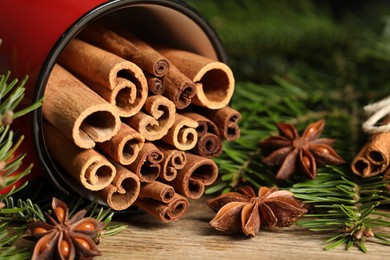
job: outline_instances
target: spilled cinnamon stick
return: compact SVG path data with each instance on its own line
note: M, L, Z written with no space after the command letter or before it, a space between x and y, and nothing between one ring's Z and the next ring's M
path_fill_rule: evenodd
M94 191L101 190L108 186L113 180L116 174L116 169L104 156L92 149L81 149L75 145L69 140L55 127L46 121L44 125L45 142L51 156L71 175L83 185L87 189Z
M157 48L157 50L181 71L186 76L196 84L196 93L191 102L197 105L211 109L220 109L226 106L230 101L234 91L234 78L231 69L225 64L194 53L182 50L167 48Z
M120 211L129 208L135 201L138 197L140 192L140 183L139 179L136 175L119 164L115 162L112 162L116 169L117 173L111 184L102 190L97 193L99 197L103 199L112 209Z
M179 194L175 193L173 199L167 204L156 200L150 199L137 199L135 204L140 208L151 215L156 217L160 219L164 222L176 221L180 219L187 212L189 207L189 203L187 199Z
M112 138L118 131L120 127L120 119L110 104L108 103L71 74L59 65L55 65L49 77L45 92L45 100L42 106L42 113L45 118L78 146L86 149L95 147L95 142L103 142Z
M145 142L144 146L140 151L138 156L135 161L131 164L126 166L125 167L136 174L139 178L141 182L145 182L149 183L157 179L159 175L161 168L160 163L162 162L164 154L151 142Z
M179 193L189 198L194 199L199 199L203 194L206 186L211 185L217 179L218 173L218 168L214 161L210 159L192 154L190 153L186 153L187 158L187 162L184 168L179 171L176 178L170 182L170 183L177 193Z
M158 140L168 133L169 128L171 128L175 121L175 114L176 110L174 104L169 100L163 96L159 95L154 95L147 98L143 108L139 113L130 118L124 118L122 121L129 125L142 135L147 140L151 141Z
M167 73L169 66L168 61L161 55L157 52L150 49L145 50L144 48L141 49L133 42L137 39L127 32L125 37L117 33L118 30L124 32L123 28L118 28L114 31L107 27L96 23L90 25L80 32L79 36L85 40L88 41L101 48L111 52L125 59L136 63L139 67L157 77L162 77Z
M176 178L178 170L180 170L185 166L186 162L186 154L184 151L178 150L170 146L160 143L157 146L160 151L164 154L164 158L162 162L160 163L161 169L159 176L159 178L160 178L166 181L171 181Z
M197 122L187 117L183 116L179 114L175 114L175 121L171 128L169 129L167 134L160 139L170 145L171 145L177 149L185 151L192 149L196 145L198 137L197 138L197 133L195 129L198 125Z
M144 183L142 184L138 198L147 198L157 200L165 203L169 203L173 198L175 193L175 191L172 186L163 183L155 180L149 183Z
M78 39L73 39L63 51L62 55L58 58L59 63L73 73L92 89L112 104L117 106L120 116L131 116L137 113L142 107L148 94L148 87L146 79L141 69L135 64L120 57L96 47Z
M107 141L102 143L99 143L97 147L106 154L113 160L119 163L124 165L128 165L134 162L143 146L145 142L144 137L132 128L124 123L121 123L120 128L118 132L114 137Z
M198 112L206 117L212 121L218 128L220 135L224 140L231 141L237 140L240 136L240 129L237 122L241 119L241 114L236 110L229 106L226 106L221 109L214 110L208 109L203 109L201 108L197 109Z
M209 158L217 157L222 153L223 149L222 139L220 138L218 129L216 125L212 121L205 117L197 113L191 112L185 112L180 114L192 119L198 123L198 127L196 129L198 137L198 140L195 146L192 150L193 153Z

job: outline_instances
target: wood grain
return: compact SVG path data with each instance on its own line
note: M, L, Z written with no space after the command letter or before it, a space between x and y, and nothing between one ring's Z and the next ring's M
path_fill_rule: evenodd
M118 260L123 259L253 259L373 259L389 259L389 247L372 242L366 242L366 246L369 252L365 254L354 247L347 251L342 247L329 251L324 250L324 240L328 238L328 234L320 234L307 231L297 226L270 230L263 230L253 238L246 238L242 236L231 236L212 229L208 224L215 214L205 203L206 197L190 201L190 206L188 214L177 222L163 223L149 215L143 214L131 217L121 215L121 221L128 221L128 228L119 234L105 238L99 246L103 256L94 259ZM390 232L389 227L386 232Z

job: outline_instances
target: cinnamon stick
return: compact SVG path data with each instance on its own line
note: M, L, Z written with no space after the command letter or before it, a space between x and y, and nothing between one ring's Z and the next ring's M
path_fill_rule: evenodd
M231 69L225 64L194 53L182 50L167 48L157 48L157 50L181 71L186 76L196 84L196 94L192 100L194 104L211 109L219 109L225 107L230 101L233 94L235 81Z
M180 114L192 119L198 123L198 127L196 129L198 137L198 140L195 146L192 150L193 153L209 158L217 157L222 153L223 149L222 139L220 138L218 129L216 125L212 121L205 117L197 113L191 112L185 112Z
M167 134L161 138L161 140L171 145L177 149L185 151L185 150L189 150L193 148L196 144L198 138L197 133L195 129L198 125L198 123L190 118L183 116L179 114L176 114L175 119L173 126L169 129Z
M120 211L128 208L134 203L138 196L140 192L140 183L139 179L136 175L119 164L114 162L112 162L116 169L117 173L111 184L102 190L98 192L98 196L102 198L112 209Z
M122 121L129 125L141 134L147 140L151 141L158 140L168 133L169 128L171 128L175 121L175 114L176 110L174 104L169 100L163 96L159 95L154 95L147 98L143 108L139 113L130 118L124 118Z
M72 140L78 146L82 148L93 148L96 142L103 142L112 138L118 131L120 127L120 118L115 112L112 106L59 65L56 64L53 69L48 79L45 92L45 101L43 102L42 109L43 116L52 124L58 128L66 137Z
M107 141L102 143L98 143L98 148L106 154L113 160L119 163L124 165L128 165L134 162L143 146L145 142L144 137L132 128L126 124L121 123L120 128L118 132L114 137Z
M164 79L164 77L158 78L160 77L156 77L148 73L145 73L145 77L146 77L150 93L154 94L155 95L162 95L165 90Z
M170 202L166 204L152 199L137 199L135 203L138 207L151 215L156 217L160 219L164 222L176 221L180 219L188 210L189 204L188 200L184 197L176 193Z
M116 174L116 168L102 155L92 149L81 149L75 145L69 140L55 127L49 123L45 121L44 126L45 143L51 156L71 175L77 180L87 189L94 191L101 190L108 186L113 181Z
M221 137L225 140L229 141L233 141L237 140L240 136L240 129L237 122L241 119L241 114L236 110L229 106L225 106L225 107L215 110L198 108L197 111L209 119L214 122L218 129Z
M107 27L97 23L88 25L83 31L80 32L79 36L85 40L88 41L101 48L111 52L125 59L136 63L139 67L157 77L162 77L167 73L169 66L168 61L161 55L158 52L148 49L149 50L141 49L132 42L136 39L128 32L126 32L126 37L124 37ZM121 29L122 33L125 30ZM120 29L116 27L117 31Z
M137 113L142 107L148 94L148 87L146 79L141 69L135 64L120 57L96 47L78 39L73 39L63 51L62 55L58 58L59 63L73 73L84 82L92 89L112 104L116 105L121 116L131 116Z
M176 178L178 170L182 169L185 166L186 162L186 154L184 151L178 150L170 146L162 144L158 144L158 149L164 154L164 158L162 162L160 163L161 169L159 176L159 178L160 178L166 181L171 181Z
M142 184L138 198L147 198L157 200L165 203L169 203L174 197L175 191L172 186L160 182L155 180L149 183L144 183Z
M189 198L194 199L198 199L204 194L205 186L210 185L217 179L218 173L218 168L214 161L210 159L189 153L186 153L187 158L187 162L183 169L179 171L176 178L170 182L175 191Z
M136 174L139 178L141 182L145 182L149 183L157 179L159 175L161 168L160 163L162 162L164 154L151 142L145 142L144 146L140 151L138 156L135 161L131 164L126 166L125 167Z

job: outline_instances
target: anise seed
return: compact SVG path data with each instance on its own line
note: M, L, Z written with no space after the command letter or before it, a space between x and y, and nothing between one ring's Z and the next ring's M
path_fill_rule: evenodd
M95 229L95 227L92 223L88 222L83 222L81 223L74 228L77 230L90 231Z
M302 162L305 168L310 169L311 163L309 157L305 156L302 157Z
M38 227L34 228L32 232L33 234L34 235L47 232L48 230L42 227Z
M63 257L68 258L70 254L70 247L69 243L65 240L62 240L60 244L60 252Z
M87 249L90 249L91 248L89 244L86 240L80 238L76 238L76 241L83 247Z
M62 207L58 207L53 211L55 211L55 215L56 215L58 220L62 223L64 222L65 218L65 211Z

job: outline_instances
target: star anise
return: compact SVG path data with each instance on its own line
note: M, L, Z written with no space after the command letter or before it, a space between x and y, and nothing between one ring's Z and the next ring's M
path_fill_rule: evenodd
M104 225L103 223L93 218L89 217L84 218L87 210L82 210L73 215L69 220L68 216L69 212L67 205L62 201L56 198L53 198L52 205L53 210L52 215L46 214L48 222L40 221L30 223L27 228L29 233L25 238L37 240L33 254L32 259L70 259L81 258L85 259L95 256L101 255L93 239L100 233Z
M344 159L340 157L337 153L331 146L335 140L327 138L319 138L324 128L325 124L325 120L320 120L309 125L300 138L297 131L293 125L285 123L278 123L277 126L280 136L272 136L259 143L260 148L264 151L270 153L261 161L265 164L272 167L279 166L280 167L276 175L276 180L287 180L296 171L302 172L311 179L316 178L317 167L328 165L339 165L345 163Z
M221 195L216 198L207 201L208 205L218 214L208 223L214 228L221 231L226 231L232 233L237 233L242 232L247 236L255 236L262 224L268 227L286 227L291 225L307 211L303 204L298 200L294 198L291 192L284 190L279 190L275 187L271 188L265 187L261 187L258 192L258 196L256 196L252 188L248 186L237 189L239 192L229 192Z

